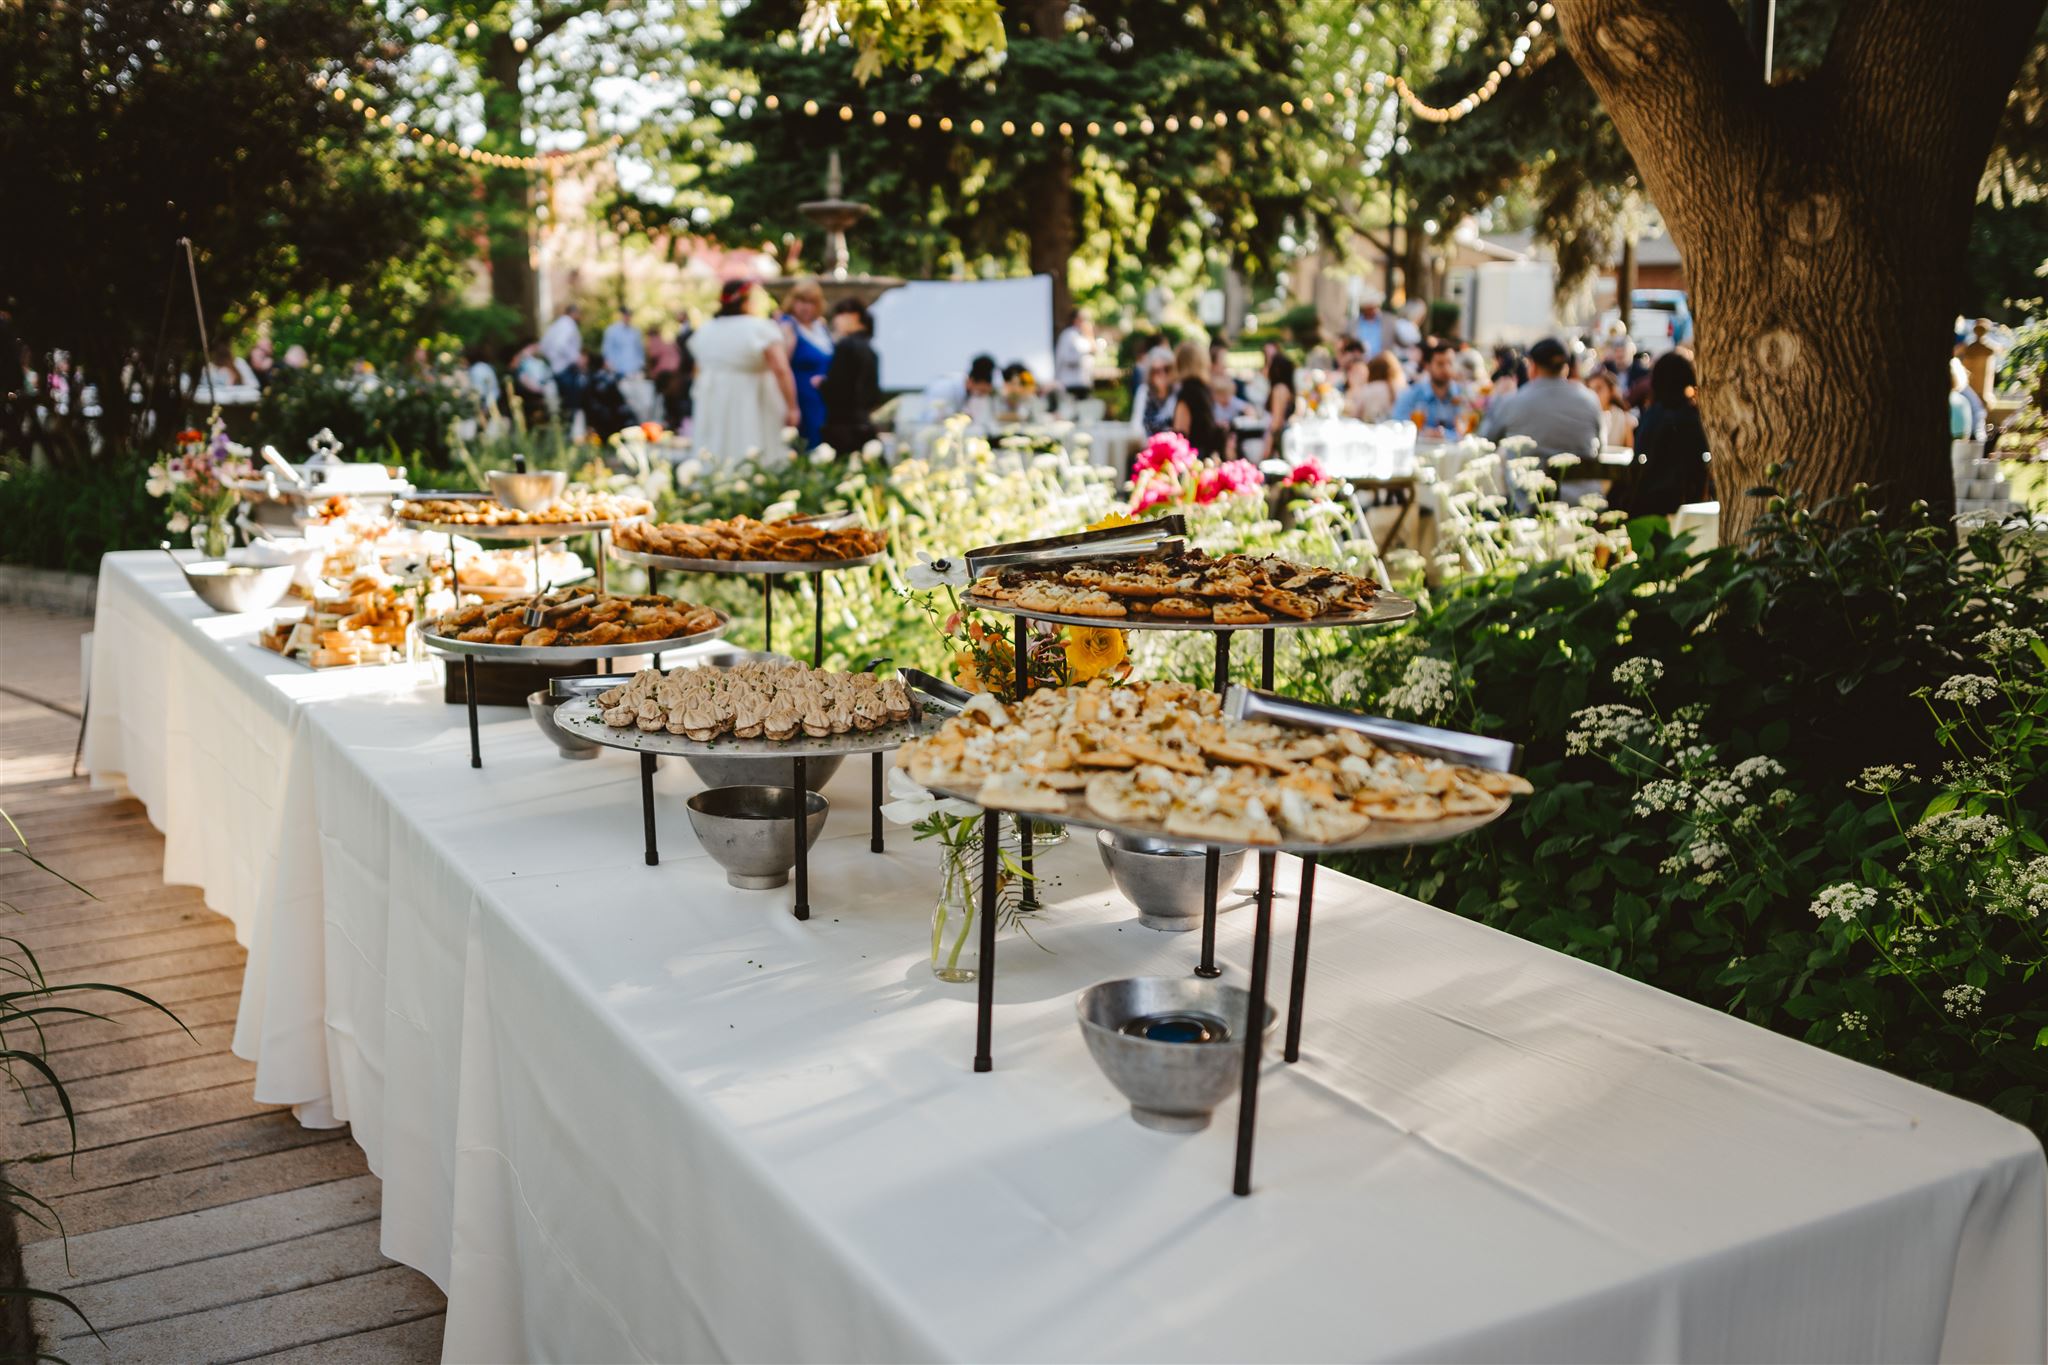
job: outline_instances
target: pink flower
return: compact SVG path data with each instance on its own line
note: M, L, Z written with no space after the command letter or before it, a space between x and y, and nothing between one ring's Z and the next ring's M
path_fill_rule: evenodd
M1240 495L1256 495L1263 490L1263 478L1256 466L1243 459L1228 462L1202 473L1197 484L1196 502L1207 505L1223 496Z
M1178 473L1194 466L1197 461L1196 451L1186 437L1179 432L1165 431L1154 435L1134 459L1133 470L1140 474L1160 472Z
M1328 481L1328 476L1317 458L1310 455L1296 464L1289 474L1287 480L1288 484L1320 484Z
M1171 498L1174 486L1166 481L1148 480L1140 484L1129 509L1131 513L1138 513L1165 502Z

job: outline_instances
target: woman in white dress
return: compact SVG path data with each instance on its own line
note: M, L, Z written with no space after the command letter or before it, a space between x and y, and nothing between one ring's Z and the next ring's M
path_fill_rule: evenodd
M721 288L719 312L691 335L687 344L697 369L693 392L695 444L706 458L732 464L752 454L771 459L787 452L784 430L798 425L796 392L783 333L777 323L748 311L755 292L751 280L731 280Z

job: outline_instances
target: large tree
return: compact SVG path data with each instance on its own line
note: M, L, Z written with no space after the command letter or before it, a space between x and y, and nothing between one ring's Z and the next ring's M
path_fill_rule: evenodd
M60 461L121 448L143 428L124 373L159 415L158 431L175 428L179 398L169 372L194 354L193 301L179 238L191 238L211 331L259 298L371 278L421 240L414 190L445 167L396 152L387 134L313 86L310 71L333 66L386 75L387 37L374 14L352 0L265 0L224 15L199 14L175 0L29 0L0 12L0 183L7 187L0 219L0 256L13 266L0 277L0 297L44 372L65 352L78 380L94 385L104 417L88 434L73 403L68 414L46 414L45 448Z
M728 115L725 136L745 150L709 175L705 188L731 205L713 231L736 245L811 230L795 210L798 201L819 196L826 152L840 149L850 186L881 210L859 239L864 264L916 273L986 257L1022 263L1054 278L1057 312L1064 312L1077 254L1108 272L1130 259L1160 264L1189 253L1252 267L1272 258L1283 234L1302 231L1330 205L1311 175L1321 116L1307 113L1289 15L1298 6L1233 0L1192 8L1175 0L1103 5L1027 0L1006 7L1001 55L865 82L862 52L831 42L806 47L790 40L804 16L801 0L755 0L728 17L723 37L699 50L752 90ZM1262 106L1269 115L1215 125L1215 113Z
M2044 0L1982 0L1965 24L1943 0L1860 0L1843 8L1818 66L1788 80L1770 82L1733 6L1687 0L1558 0L1563 39L1612 118L1685 259L1698 327L1701 400L1730 531L1740 537L1755 509L1740 494L1771 460L1796 457L1799 484L1823 496L1863 482L1882 486L1895 508L1917 499L1946 510L1954 497L1947 451L1946 366L1977 190L2006 101L2043 16Z

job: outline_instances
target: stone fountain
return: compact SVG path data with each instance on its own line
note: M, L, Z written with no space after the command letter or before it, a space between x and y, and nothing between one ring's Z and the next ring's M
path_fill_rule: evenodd
M904 283L901 278L849 273L849 257L846 238L847 230L872 213L871 205L842 198L842 168L837 149L829 153L825 199L798 204L799 212L825 231L825 244L817 277L829 308L843 298L854 298L869 305L881 294ZM763 282L779 302L800 276L782 275Z

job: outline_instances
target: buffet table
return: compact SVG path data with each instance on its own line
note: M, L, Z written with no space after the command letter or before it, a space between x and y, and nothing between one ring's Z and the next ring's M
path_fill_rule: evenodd
M565 764L523 712L489 722L492 767L470 770L460 709L441 703L432 665L315 675L248 646L266 617L208 617L159 554L108 556L102 568L87 753L97 782L127 781L168 836L166 878L200 884L251 950L235 1050L258 1063L257 1097L350 1124L384 1183L383 1248L448 1290L447 1358L512 1359L2043 1359L2048 1353L2048 1171L2030 1133L1977 1108L1328 871L1320 880L1303 1061L1268 1066L1256 1198L1230 1196L1231 1123L1183 1137L1140 1129L1088 1057L1074 1020L1073 992L1104 977L1190 970L1190 936L1148 932L1112 893L1084 837L1041 855L1048 909L1033 938L1007 948L997 987L1003 1042L993 1075L969 1071L974 990L935 982L926 962L936 857L902 830L871 855L860 764L826 787L835 807L810 864L833 907L800 924L782 894L735 891L692 841L681 804L695 785L681 763L657 775L664 858L644 866L631 757ZM1219 956L1241 981L1248 914L1223 916ZM1282 860L1283 926L1296 871Z

